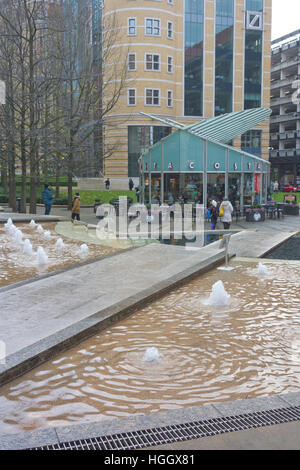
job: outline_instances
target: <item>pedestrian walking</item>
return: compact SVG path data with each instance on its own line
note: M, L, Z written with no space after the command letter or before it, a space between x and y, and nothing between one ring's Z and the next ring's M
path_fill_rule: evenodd
M129 190L132 191L134 187L134 183L131 177L129 180Z
M110 183L111 185L109 178L107 178L107 180L105 182L106 190L109 191L110 189Z
M49 188L49 184L45 184L44 189L44 190L42 193L42 199L43 203L45 206L45 215L50 215L51 210L53 203L54 198Z
M219 216L221 217L221 221L223 222L224 229L226 230L230 229L230 226L232 222L232 217L233 207L231 203L228 199L229 198L224 198L224 199L220 206L219 211Z
M211 226L211 230L215 230L216 228L217 223L219 214L218 212L217 203L215 200L213 200L210 207L210 214Z
M78 193L76 193L74 199L72 209L72 220L78 219L76 220L80 221L80 194Z

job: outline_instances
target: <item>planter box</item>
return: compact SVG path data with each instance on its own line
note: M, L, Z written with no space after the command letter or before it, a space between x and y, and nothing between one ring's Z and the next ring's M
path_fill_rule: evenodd
M249 222L260 222L265 221L265 211L263 210L248 209L247 211L246 209L246 221Z
M299 216L299 206L297 205L292 205L290 206L284 206L284 214L287 215Z

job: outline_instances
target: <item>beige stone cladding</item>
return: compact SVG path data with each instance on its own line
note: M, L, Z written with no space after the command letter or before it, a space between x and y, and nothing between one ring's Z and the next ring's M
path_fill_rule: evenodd
M118 60L121 69L127 63L127 75L118 103L105 118L104 129L105 154L104 167L105 176L128 178L128 125L164 125L138 114L142 112L154 114L162 118L168 118L188 124L193 120L184 117L184 52L185 45L184 0L107 0L103 12L104 24L115 15L117 22L118 38L111 48L111 65ZM214 116L215 52L215 0L205 0L204 23L204 58L203 85L204 115L195 117L195 121ZM233 111L241 111L244 105L244 62L245 40L245 0L235 0L233 96ZM262 106L270 107L271 16L272 0L264 0L264 31L262 91ZM268 160L269 134L269 125L267 121L256 128L262 130L262 157ZM107 93L113 92L115 86L120 77L110 78ZM104 79L110 76L110 64L106 64ZM235 140L234 145L241 147L241 138Z

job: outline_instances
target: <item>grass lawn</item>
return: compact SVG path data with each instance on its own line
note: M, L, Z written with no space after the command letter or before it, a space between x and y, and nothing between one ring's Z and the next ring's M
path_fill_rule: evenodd
M273 193L272 195L272 199L277 202L284 202L284 196L287 195L296 195L297 199L297 203L300 204L300 194L299 192L297 193L277 192L279 193Z
M127 190L121 191L106 191L84 190L79 191L73 190L73 197L77 191L79 192L81 197L81 205L94 205L95 200L99 200L103 203L109 203L111 199L117 199L121 196L126 196L132 199L134 203L137 202L136 192ZM60 197L67 198L67 191L60 191Z

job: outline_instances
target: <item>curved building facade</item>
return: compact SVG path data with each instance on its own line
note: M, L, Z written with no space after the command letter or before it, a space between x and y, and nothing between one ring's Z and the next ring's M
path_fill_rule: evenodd
M178 121L186 125L226 113L259 107L270 107L271 0L110 0L105 2L102 14L104 26L116 22L117 38L111 49L111 64L106 64L104 78L112 88L124 78L124 85L118 102L105 118L103 127L104 147L103 173L111 178L139 177L138 157L144 150L172 132L172 125L166 127L166 119ZM264 123L234 142L236 146L268 159L269 134L268 123ZM126 64L126 77L111 78L109 66L116 62ZM162 119L162 123L139 113L154 114Z

